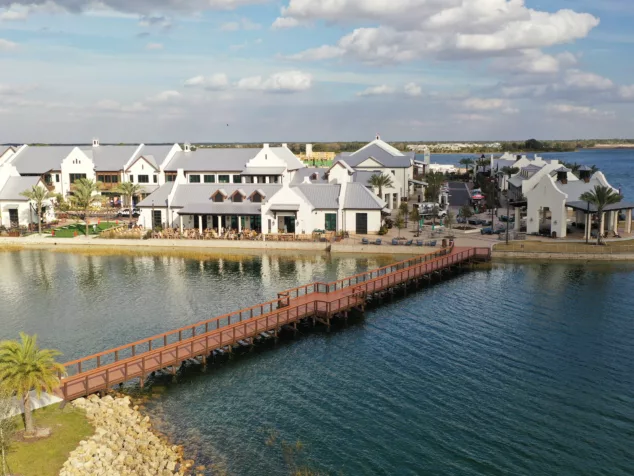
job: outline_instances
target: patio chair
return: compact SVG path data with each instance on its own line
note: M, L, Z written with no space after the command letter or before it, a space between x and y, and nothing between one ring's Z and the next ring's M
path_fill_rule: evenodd
M421 247L423 246L423 241L421 240L417 240L416 242L416 246Z
M376 239L375 244L376 245L382 245L382 239Z
M429 246L434 247L436 246L437 242L437 240L434 240L430 242Z
M366 238L362 238L362 244L364 245L368 245L369 243L368 239Z
M397 239L395 238L393 238L392 241L392 245L395 246L399 245L399 243Z
M413 242L413 240L410 240L406 242L405 245L406 246L412 246Z

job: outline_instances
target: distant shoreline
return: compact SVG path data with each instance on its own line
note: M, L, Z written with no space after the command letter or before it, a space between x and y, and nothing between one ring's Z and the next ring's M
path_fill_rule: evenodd
M583 148L589 150L602 149L634 149L634 144L599 144L592 147Z

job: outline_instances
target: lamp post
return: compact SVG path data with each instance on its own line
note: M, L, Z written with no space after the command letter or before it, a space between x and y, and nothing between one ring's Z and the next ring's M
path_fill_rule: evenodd
M155 227L154 220L154 200L152 200L152 208L151 225L152 229L156 228ZM132 216L132 211L131 213L131 218Z

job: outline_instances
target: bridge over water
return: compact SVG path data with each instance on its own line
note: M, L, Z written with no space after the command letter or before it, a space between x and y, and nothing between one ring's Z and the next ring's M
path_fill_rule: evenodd
M141 386L150 373L167 369L174 374L182 363L191 359L200 359L204 366L207 358L215 352L231 351L234 344L253 344L255 338L262 335L276 337L283 326L290 326L296 329L297 323L305 319L312 319L313 323L318 321L329 327L332 318L338 316L347 317L349 311L356 309L363 312L366 303L371 297L432 278L454 268L489 260L491 256L490 248L451 247L328 283L316 282L278 293L277 299L157 335L69 362L65 363L67 375L61 376L61 384L58 393L66 401L109 389L116 385L139 378Z

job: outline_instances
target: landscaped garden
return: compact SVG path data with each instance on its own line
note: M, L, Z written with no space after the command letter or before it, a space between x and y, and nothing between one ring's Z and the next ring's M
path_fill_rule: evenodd
M78 236L86 236L86 225L76 223L60 227L52 230L52 236L59 238L72 238ZM119 226L116 222L102 222L94 224L88 224L88 235L97 235L106 230Z

